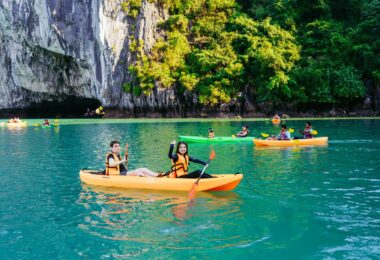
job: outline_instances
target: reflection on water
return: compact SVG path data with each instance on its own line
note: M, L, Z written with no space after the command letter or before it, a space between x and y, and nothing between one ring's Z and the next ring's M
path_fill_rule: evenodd
M196 201L189 202L187 193L181 192L166 192L135 190L128 190L90 186L83 184L77 203L83 206L88 213L79 227L89 234L112 240L132 241L147 244L152 244L170 248L187 248L186 243L178 243L178 235L185 239L189 233L195 233L200 230L217 247L226 247L228 243L239 244L239 236L231 235L224 237L222 241L218 239L218 233L223 232L222 226L226 225L229 219L239 218L241 201L238 195L233 192L206 193L198 192ZM201 243L188 242L192 248L203 247ZM207 219L203 216L207 211Z

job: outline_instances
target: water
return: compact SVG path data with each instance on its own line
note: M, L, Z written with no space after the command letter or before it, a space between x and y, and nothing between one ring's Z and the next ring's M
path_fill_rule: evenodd
M103 168L105 154L113 138L130 144L130 168L147 166L154 170L166 170L170 165L167 154L170 141L180 135L197 135L206 134L209 127L213 127L217 135L230 135L238 130L244 122L248 124L254 136L277 131L270 123L252 121L162 122L100 121L85 121L66 120L59 128L44 129L35 127L17 130L0 127L0 188L0 259L28 259L123 258L127 257L165 259L192 257L206 259L224 258L231 259L239 257L246 259L290 258L295 259L347 258L370 259L380 258L380 120L338 120L312 121L320 136L330 136L329 146L317 147L270 149L257 148L252 144L226 145L190 144L190 155L206 160L211 149L215 149L217 156L208 169L208 173L227 173L244 172L244 179L233 192L198 193L195 203L187 203L187 193L111 189L87 186L80 183L78 171L85 167L96 169ZM304 121L289 121L288 125L297 129L303 127ZM198 169L197 164L191 164L191 169Z

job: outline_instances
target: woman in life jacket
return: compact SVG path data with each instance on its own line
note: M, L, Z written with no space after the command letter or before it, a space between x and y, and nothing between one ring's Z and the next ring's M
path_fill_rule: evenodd
M173 151L176 142L175 140L171 142L169 151L168 156L170 160L171 158L172 166L168 177L177 178L197 178L201 175L201 170L197 170L190 173L188 173L189 162L193 162L201 164L206 166L206 162L193 158L188 155L188 147L187 143L183 142L178 142L175 154ZM210 174L203 173L202 178L214 178Z
M106 156L106 166L105 175L124 175L129 176L152 177L161 177L162 173L156 173L146 168L140 168L133 170L128 170L124 163L128 163L128 143L126 146L126 151L124 159L120 156L120 142L116 141L111 141L110 146L111 150Z

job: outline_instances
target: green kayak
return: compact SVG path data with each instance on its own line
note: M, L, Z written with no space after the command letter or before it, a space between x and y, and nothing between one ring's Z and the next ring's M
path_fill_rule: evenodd
M182 141L188 142L207 143L238 143L247 142L252 143L252 142L254 138L252 137L240 137L242 138L236 137L217 137L210 139L212 138L197 136L179 136L179 140Z

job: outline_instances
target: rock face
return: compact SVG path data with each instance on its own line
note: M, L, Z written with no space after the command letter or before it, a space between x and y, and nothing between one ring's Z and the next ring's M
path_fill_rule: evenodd
M176 110L179 102L173 90L165 90L155 89L154 93L147 97L135 97L122 91L122 84L131 81L127 68L133 60L129 48L132 39L142 39L144 44L144 50L148 52L152 47L157 37L156 27L159 22L167 18L167 14L156 5L143 0L140 12L136 19L128 17L121 7L122 0L1 0L0 5L0 109L27 108L32 104L44 101L62 101L68 96L98 99L104 107L125 108L132 111L159 111L163 109Z

